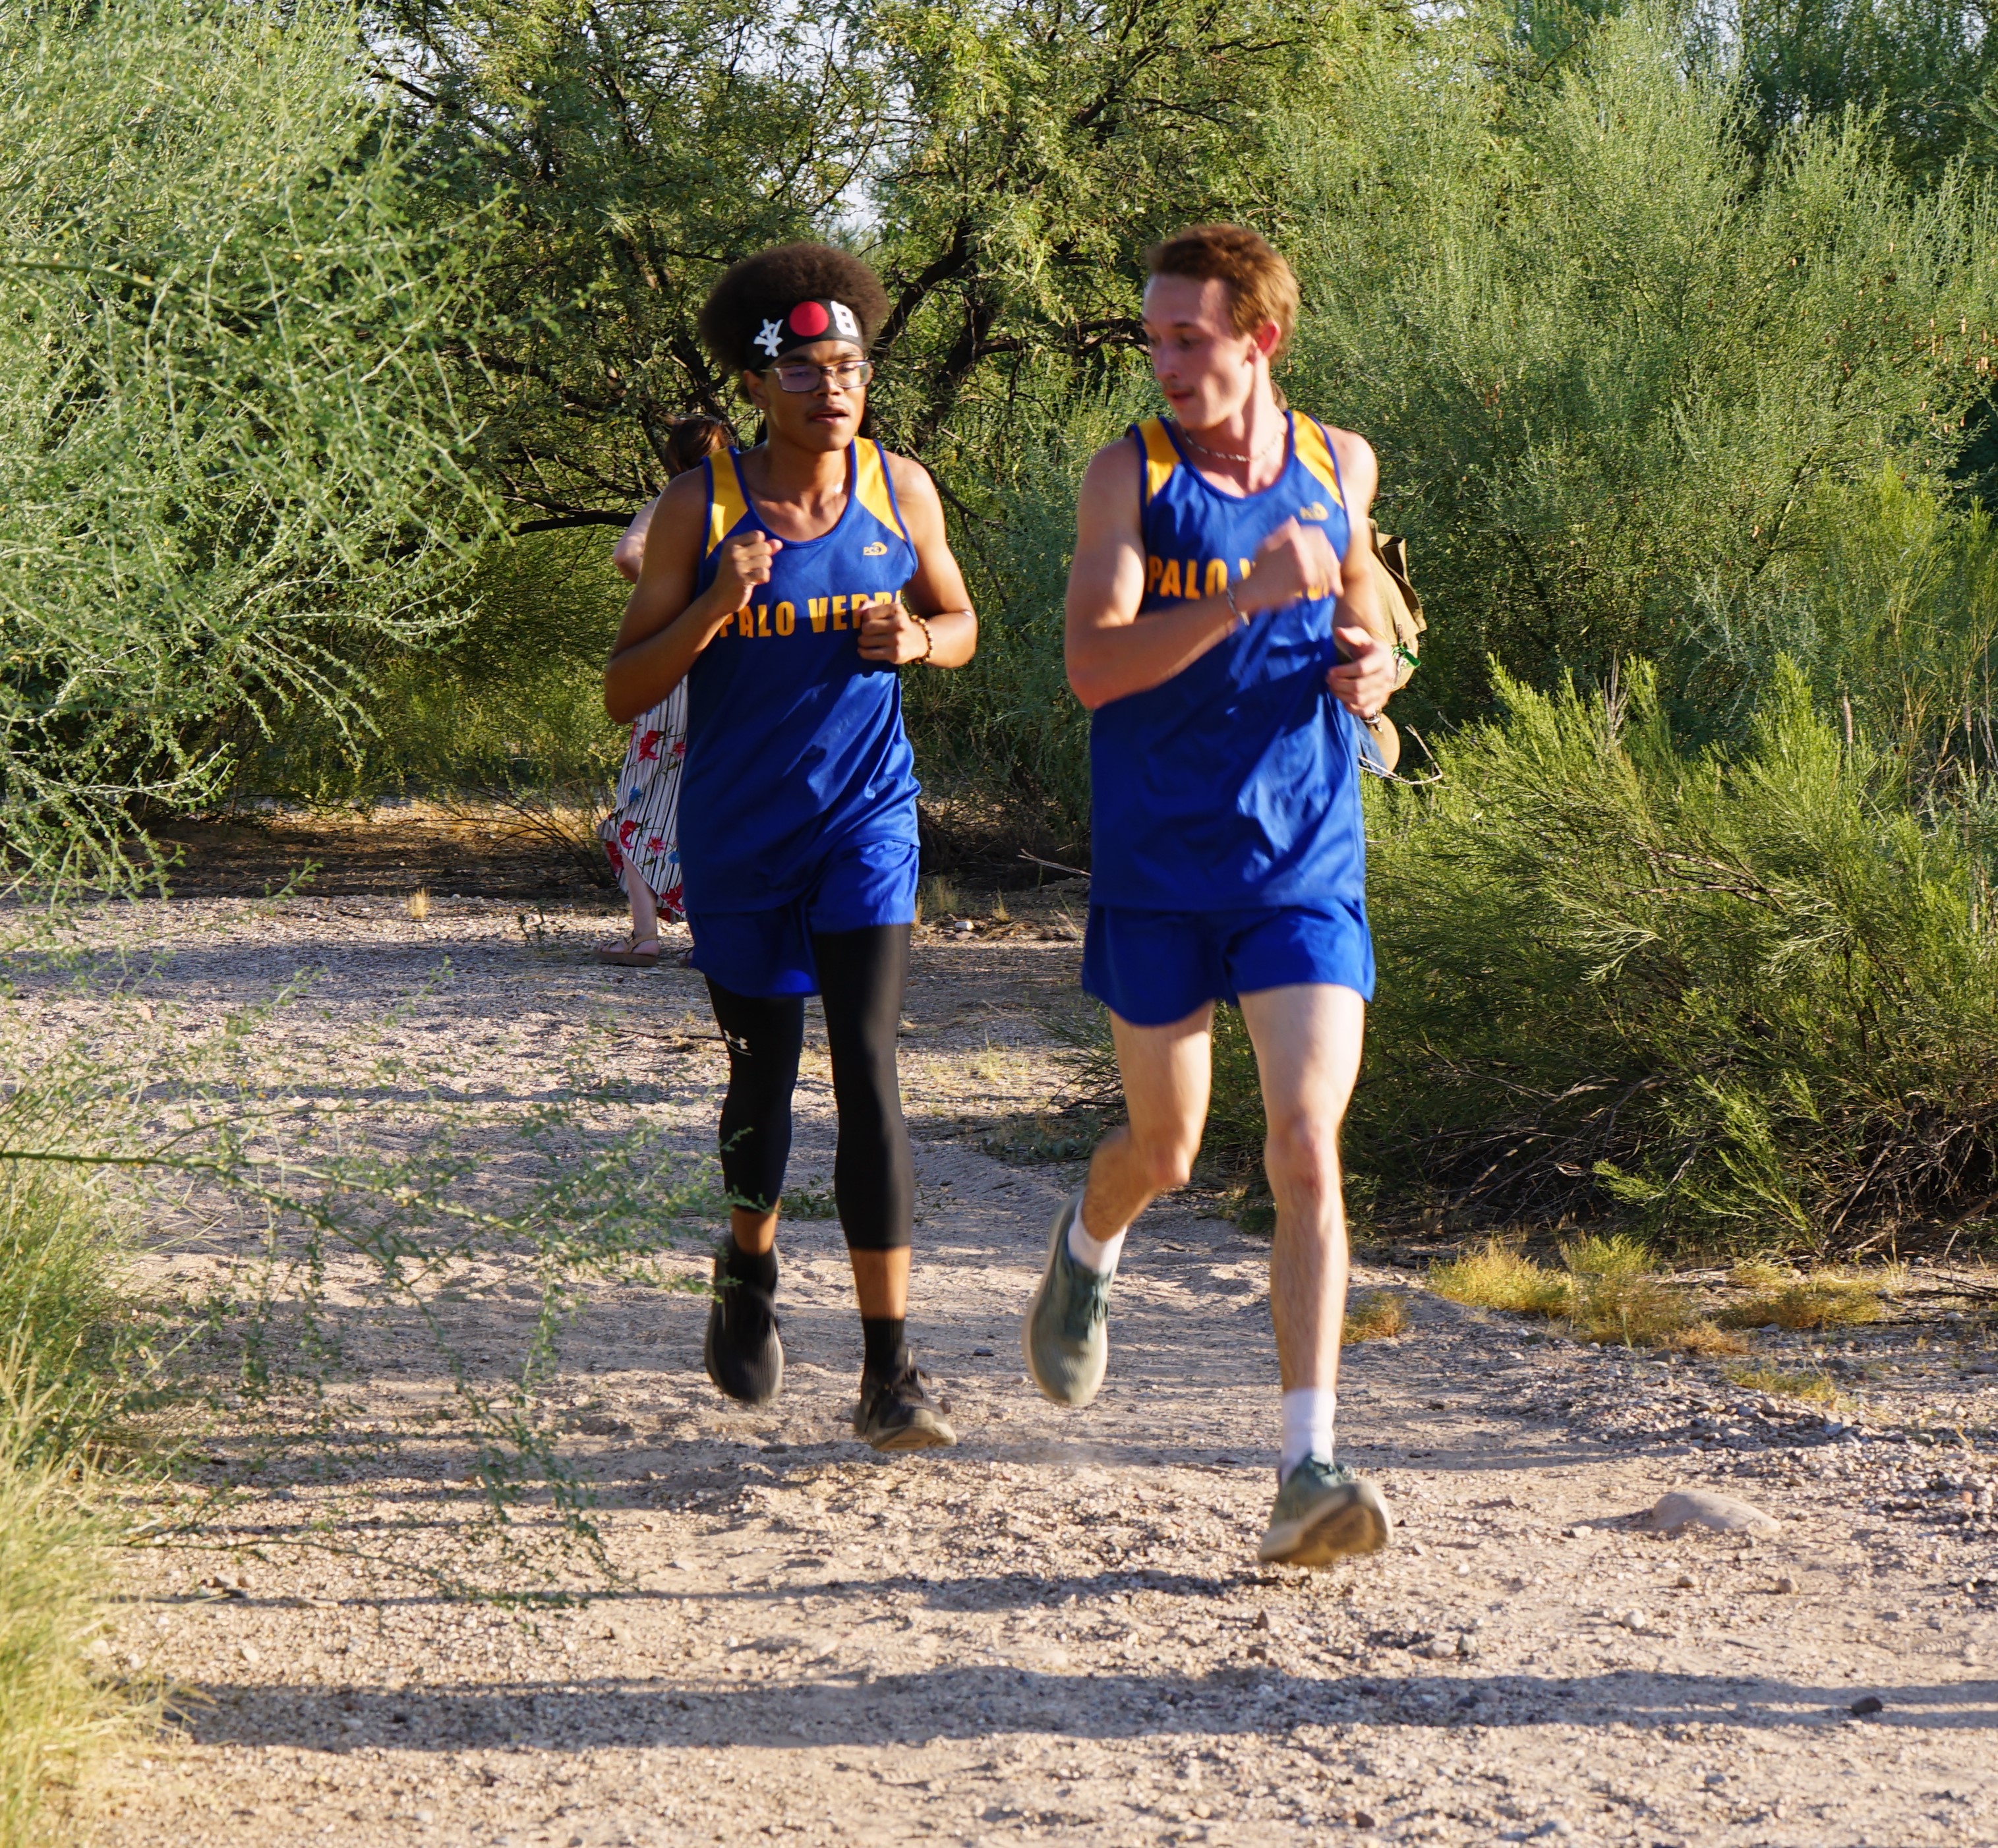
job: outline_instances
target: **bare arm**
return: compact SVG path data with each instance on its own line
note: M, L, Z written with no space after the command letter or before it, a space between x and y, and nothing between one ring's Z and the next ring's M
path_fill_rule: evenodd
M747 605L756 586L769 580L771 560L781 543L759 531L735 536L725 543L715 581L707 590L694 595L705 531L706 480L704 471L689 471L671 483L657 501L644 547L642 568L627 605L605 675L605 705L610 718L623 724L655 704L676 687L728 617Z
M1367 520L1378 482L1378 460L1366 440L1348 430L1327 430L1337 460L1349 523L1350 541L1341 567L1335 628L1346 658L1327 674L1327 684L1336 698L1357 717L1369 720L1380 712L1394 690L1394 631L1383 599L1381 570L1371 544Z
M887 456L897 506L917 554L917 569L899 599L872 606L862 622L859 647L863 659L898 663L922 660L935 667L956 668L971 660L977 642L977 621L962 573L949 545L941 500L928 471L907 458ZM911 613L911 610L928 620L929 637Z
M1078 511L1077 542L1066 596L1066 658L1070 686L1088 710L1164 683L1224 639L1239 623L1307 596L1336 595L1346 614L1342 566L1321 528L1291 520L1270 535L1257 549L1249 577L1233 586L1233 602L1222 593L1193 599L1139 616L1146 572L1139 508L1139 461L1135 445L1125 440L1098 451L1085 475ZM1335 624L1335 631L1352 665L1377 646L1367 630ZM1334 685L1335 695L1350 704L1344 686Z
M633 518L614 548L612 558L614 568L630 582L636 583L641 574L648 529L663 496L657 496Z

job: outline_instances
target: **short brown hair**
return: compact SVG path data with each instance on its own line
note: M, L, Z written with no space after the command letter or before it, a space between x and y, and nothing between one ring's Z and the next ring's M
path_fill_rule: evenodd
M1148 275L1169 275L1225 282L1231 296L1231 323L1237 335L1251 335L1266 321L1275 321L1281 332L1271 362L1284 357L1295 330L1299 306L1299 287L1289 264L1260 234L1243 226L1219 223L1193 226L1152 247L1145 256Z

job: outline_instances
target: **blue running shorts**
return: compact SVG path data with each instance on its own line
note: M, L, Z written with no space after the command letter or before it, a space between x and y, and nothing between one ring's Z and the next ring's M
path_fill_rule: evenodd
M686 918L693 939L692 965L724 989L745 997L767 998L818 993L819 984L811 942L813 934L838 932L883 924L913 924L920 853L916 844L897 840L844 844L828 853L800 897L783 907L747 911L690 910Z
M1088 915L1081 978L1083 988L1131 1024L1154 1028L1182 1020L1210 1001L1236 1002L1240 994L1295 984L1337 985L1353 990L1371 1002L1374 986L1374 959L1364 903L1332 901L1321 907L1256 907L1210 911L1167 913L1092 903Z

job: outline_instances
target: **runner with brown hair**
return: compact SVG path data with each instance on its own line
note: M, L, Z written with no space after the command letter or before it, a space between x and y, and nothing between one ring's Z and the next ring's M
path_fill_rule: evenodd
M1108 1297L1128 1228L1152 1199L1188 1180L1208 1107L1214 1004L1238 1001L1257 1054L1267 1124L1265 1165L1277 1210L1270 1282L1284 1405L1278 1494L1260 1556L1310 1566L1387 1544L1392 1523L1379 1490L1333 1460L1333 1411L1348 1260L1337 1136L1357 1073L1374 967L1364 905L1358 727L1376 717L1395 677L1366 533L1378 468L1364 439L1283 408L1270 375L1294 332L1299 295L1288 264L1252 230L1209 225L1177 236L1149 253L1142 319L1155 375L1174 416L1147 420L1093 458L1082 490L1067 602L1066 657L1070 685L1092 713L1093 862L1083 985L1108 1007L1129 1121L1094 1151L1086 1184L1054 1218L1046 1272L1022 1330L1029 1371L1048 1397L1079 1407L1094 1397L1108 1367Z

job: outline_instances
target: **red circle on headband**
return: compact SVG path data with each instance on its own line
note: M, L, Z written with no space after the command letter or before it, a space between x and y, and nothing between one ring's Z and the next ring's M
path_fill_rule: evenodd
M789 324L795 333L807 338L814 338L824 333L831 324L828 312L818 302L808 300L796 305L789 316Z

